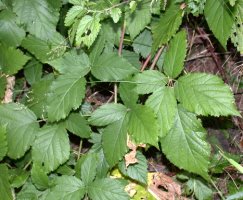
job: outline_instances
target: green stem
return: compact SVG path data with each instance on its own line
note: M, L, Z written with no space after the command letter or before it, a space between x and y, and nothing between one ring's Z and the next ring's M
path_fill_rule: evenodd
M81 138L80 142L79 147L77 158L78 159L80 159L81 152L82 148L82 144L83 142Z

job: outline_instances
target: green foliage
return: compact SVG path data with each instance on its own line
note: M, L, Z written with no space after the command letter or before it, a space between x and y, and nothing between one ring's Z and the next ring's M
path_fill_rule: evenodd
M185 181L186 194L201 199L211 198L212 190L207 183L215 173L222 173L224 168L230 164L224 160L219 162L219 154L211 159L211 148L206 136L206 132L200 120L202 116L241 116L236 108L232 91L218 76L204 73L187 73L183 65L187 54L187 29L182 29L180 25L192 17L186 18L185 14L202 15L200 19L205 18L214 35L226 49L229 37L242 55L243 1L205 0L207 1L189 0L170 1L154 0L121 1L117 0L71 0L67 1L55 0L0 0L0 154L0 199L9 200L16 199L20 200L33 199L47 200L58 199L126 200L130 198L125 189L129 181L140 183L139 187L147 185L148 165L144 153L151 147L155 147L173 164L179 168L192 173ZM137 162L127 165L127 153L131 152L130 142L135 144ZM111 177L113 168L118 168L123 175L121 179ZM231 164L241 170L238 160L224 154ZM8 77L15 76L15 83L10 83ZM11 103L1 102L8 97ZM147 194L143 196L139 195L135 198L146 198ZM160 47L160 54L155 54Z

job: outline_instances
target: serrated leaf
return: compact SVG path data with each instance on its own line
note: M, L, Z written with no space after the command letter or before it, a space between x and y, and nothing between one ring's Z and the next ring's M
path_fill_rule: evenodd
M64 176L56 178L55 182L56 184L49 194L47 195L46 200L54 200L52 199L59 200L78 200L82 199L85 193L85 187L83 182L75 177L63 175Z
M32 148L32 156L34 163L38 164L43 166L44 170L49 172L55 170L58 166L62 164L68 160L70 154L70 150L69 139L66 131L64 127L63 126L53 125L47 125L40 129L38 133L35 141Z
M114 23L117 23L118 22L120 18L122 13L120 9L121 8L114 8L110 10L110 12L111 18L112 18Z
M135 52L142 55L145 59L151 52L152 42L152 37L151 32L146 29L134 40L134 41L132 45L134 49Z
M41 80L42 72L42 68L43 68L41 63L34 59L32 59L24 68L24 74L26 79L30 85L32 85L36 82L40 81Z
M1 198L5 200L12 200L13 198L10 186L8 173L8 169L6 165L4 164L0 164L0 190Z
M164 87L155 91L151 96L147 99L146 104L148 107L152 108L157 116L158 122L160 128L159 132L159 136L162 137L166 136L170 129L171 129L174 122L176 112L177 108L177 102L175 97L173 88Z
M128 195L125 191L123 185L117 180L109 178L104 178L106 179L98 179L93 182L88 189L88 193L89 197L93 200L129 200L129 196Z
M180 74L184 67L184 60L186 56L187 47L186 32L183 30L176 34L174 38L170 41L169 46L165 55L165 59L163 67L165 74L172 78L175 78Z
M67 119L65 121L65 126L67 129L69 131L78 136L82 138L89 138L91 133L92 132L90 127L89 127L88 123L85 118L81 115L77 113L71 113Z
M4 97L5 93L6 86L7 82L6 76L2 76L4 75L0 76L0 99L2 99Z
M124 160L120 162L118 166L120 171L121 171L123 175L127 176L132 179L137 181L145 185L147 185L147 167L148 169L147 161L146 157L139 151L137 151L136 157L138 161L137 163L130 165L126 168L125 162Z
M151 1L141 1L137 3L136 9L134 12L130 13L130 10L127 10L125 14L125 18L127 26L128 31L132 39L136 37L145 27L146 25L150 23L151 19L150 2Z
M89 57L84 53L78 54L76 51L72 50L74 51L67 52L61 57L57 59L47 62L62 74L69 73L77 73L81 76L85 76L90 70L90 66Z
M13 5L13 9L14 11L18 16L22 23L26 25L28 32L29 32L39 38L43 39L47 39L53 37L53 34L56 30L56 25L58 21L59 14L59 10L58 9L54 9L46 0L17 0L19 1L14 1Z
M179 28L182 22L182 16L183 12L179 5L174 3L172 3L161 16L159 21L152 25L152 34L153 38L152 53L153 55L155 53L157 49L163 45L167 44L167 43L176 32Z
M129 131L129 132L133 139L136 143L150 144L156 146L157 146L158 141L159 129L155 114L154 113L152 109L146 106L137 104L138 105L134 105L131 107L129 123L128 127Z
M31 171L31 177L32 181L39 190L44 190L48 188L49 187L48 180L49 182L48 177L44 170L41 166L37 164L33 164Z
M4 158L7 153L8 148L7 144L7 140L6 135L7 134L6 131L6 126L2 126L1 124L0 129L0 161Z
M85 90L86 82L84 78L79 74L75 73L70 73L68 74L60 75L52 84L50 88L50 93L47 99L48 105L47 109L48 115L48 120L53 122L54 121L58 121L67 117L67 116L72 109L76 109L80 106L83 99L85 95Z
M85 13L84 7L80 5L76 5L71 8L69 10L66 15L64 23L65 23L65 26L71 26L74 22L77 17L82 17Z
M7 155L11 158L16 159L22 157L29 148L32 145L39 127L38 123L36 121L36 117L32 111L31 111L23 105L14 103L10 103L8 104L4 104L0 105L0 114L1 116L0 121L0 125L5 126L3 125L7 125L7 135L8 149L8 153Z
M115 53L109 53L105 54L102 54L97 60L92 67L91 70L92 73L97 79L105 81L112 81L121 80L126 78L132 74L139 71L136 68L130 64L127 60Z
M233 24L234 23L231 9L224 0L207 0L205 6L204 13L205 17L210 29L211 29L215 36L217 38L224 48L226 48L226 44L229 37L231 33L231 31Z
M16 49L12 47L8 47L0 43L0 67L5 74L12 75L18 72L26 63L30 58L27 56L23 54L23 52L18 49Z
M36 115L39 118L45 118L47 114L47 95L49 91L49 88L53 80L53 77L48 78L50 79L44 79L32 85L30 92L28 94L28 99L26 104L28 108L32 110Z
M77 28L76 39L76 45L79 46L82 44L86 45L88 48L92 45L99 33L101 26L99 17L97 16L91 17L93 16L85 15L80 21Z
M207 170L208 172L209 159L211 150L209 145L205 139L206 135L206 131L202 126L200 121L196 117L196 115L187 111L180 106L179 106L176 114L174 123L168 134L160 140L161 142L161 146L162 150L168 159L174 164L179 167L191 172L198 174L207 179L208 177Z
M118 163L119 159L120 161L127 151L127 140L128 118L124 115L121 119L109 125L103 130L102 139L102 144L104 153L106 160L111 167Z
M225 116L230 115L235 115L240 116L239 112L236 109L233 96L231 91L228 85L224 84L224 83L218 76L209 74L201 73L191 73L193 74L188 74L179 78L177 83L175 87L175 91L177 98L185 108L189 111L194 112L199 115Z
M125 116L127 112L127 108L124 105L120 104L115 104L109 103L111 104L106 104L101 106L93 112L91 116L88 121L90 122L90 124L98 126L104 126L112 123L117 121L121 119Z
M166 77L161 73L156 70L147 70L140 73L136 74L133 80L136 84L136 86L135 91L139 94L148 94L153 92L158 89L162 88L166 85L167 81L167 77Z
M22 46L35 56L37 59L44 63L48 61L52 60L61 56L62 56L66 49L66 43L64 38L60 34L56 32L54 37L48 40L43 40L32 35L28 35L24 40L23 39Z
M141 65L139 53L138 55L136 52L130 51L123 49L122 54L123 58L124 58L133 66L137 69L140 70Z
M14 13L13 13L9 10L5 10L0 13L0 41L1 41L7 45L16 47L20 45L25 36L25 31L16 24L16 17Z

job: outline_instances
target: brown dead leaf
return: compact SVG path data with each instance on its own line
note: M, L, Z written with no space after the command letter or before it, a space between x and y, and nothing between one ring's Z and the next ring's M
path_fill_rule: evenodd
M13 101L13 91L15 83L15 78L14 76L10 76L8 77L7 78L7 83L5 92L4 99L3 98L2 103L9 103Z
M161 200L174 200L181 197L181 189L180 185L175 182L174 181L172 178L162 173L155 173L153 177L152 184L150 184L149 189L150 192L156 199Z
M126 169L130 164L134 164L138 162L137 158L136 157L136 153L137 153L136 149L131 151L125 155L125 163Z

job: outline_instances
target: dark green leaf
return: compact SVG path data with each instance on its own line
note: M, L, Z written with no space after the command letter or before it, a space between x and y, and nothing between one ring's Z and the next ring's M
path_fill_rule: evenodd
M13 200L13 198L10 186L8 174L8 169L6 165L4 164L0 164L0 190L1 198L4 200Z
M37 82L41 80L42 72L42 64L37 61L38 60L32 59L24 68L24 74L26 79L30 85L32 85Z
M0 161L4 158L7 153L8 148L7 145L6 130L6 126L2 126L1 124L0 129Z
M0 99L2 99L4 97L5 93L6 86L7 82L6 77L2 75L1 77L0 75Z

